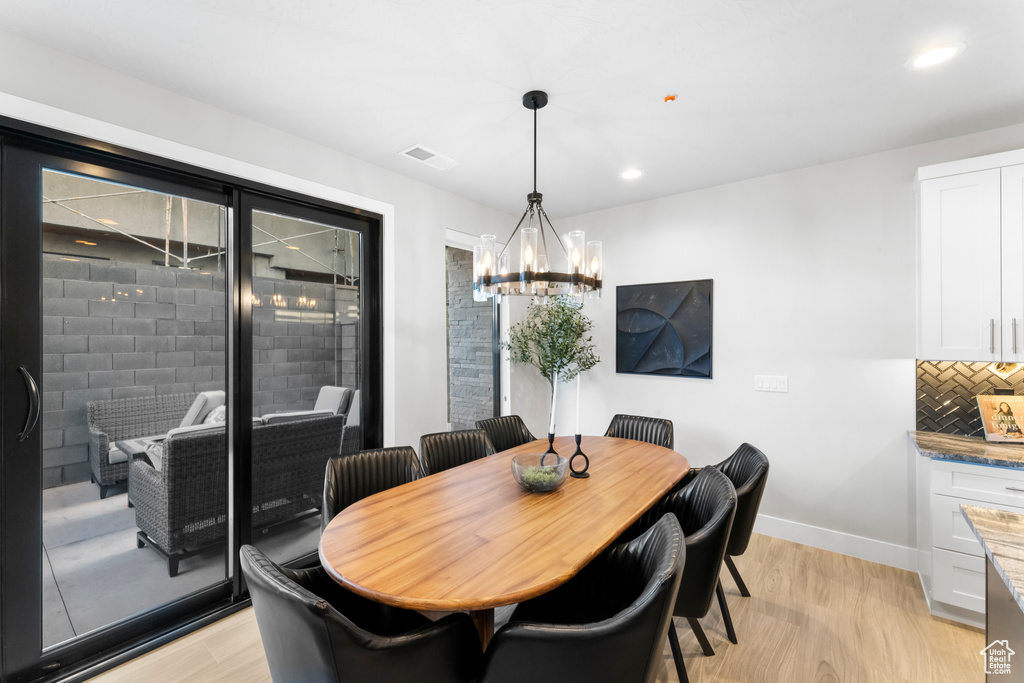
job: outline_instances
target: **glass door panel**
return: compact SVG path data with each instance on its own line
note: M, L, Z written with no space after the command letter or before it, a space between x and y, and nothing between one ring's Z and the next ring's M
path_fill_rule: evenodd
M46 168L41 178L43 351L41 432L42 440L42 642L45 649L149 611L226 579L227 504L225 247L229 212L226 206Z
M256 209L252 213L252 264L253 424L251 453L254 543L276 561L282 563L315 553L320 536L320 512L326 463L329 457L362 449L363 395L361 390L360 267L361 235L356 226L347 230L343 216L329 224Z

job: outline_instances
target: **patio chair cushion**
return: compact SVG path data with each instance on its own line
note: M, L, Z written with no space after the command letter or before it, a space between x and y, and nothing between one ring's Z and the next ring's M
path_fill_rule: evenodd
M128 456L118 448L111 446L108 452L108 463L112 464L121 463L126 463L128 460Z
M220 405L209 412L203 420L201 424L221 424L226 422L226 405Z
M318 411L323 410L327 410L336 415L346 414L349 408L351 402L353 390L346 387L328 386L324 386L320 388L318 396L313 409Z
M145 449L147 457L157 472L162 472L163 456L163 441L159 442L153 442L146 445Z
M358 426L360 423L360 390L354 390L352 393L352 397L347 409L346 426Z
M262 416L261 420L264 425L280 424L281 423L314 418L328 417L335 414L329 410L313 410L311 411L293 411L269 414Z
M217 424L200 424L176 428L169 431L165 437L169 439L175 436L208 432L212 432L225 429L225 423L219 423Z
M225 404L225 392L221 390L209 391L200 393L195 399L180 423L179 427L186 427L194 425L201 424L203 419L213 410L218 407Z

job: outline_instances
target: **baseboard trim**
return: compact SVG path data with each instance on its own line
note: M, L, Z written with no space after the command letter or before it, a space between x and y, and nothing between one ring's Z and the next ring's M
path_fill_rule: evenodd
M758 533L898 568L916 572L918 568L918 552L916 548L908 547L806 524L759 514L756 521L754 531Z

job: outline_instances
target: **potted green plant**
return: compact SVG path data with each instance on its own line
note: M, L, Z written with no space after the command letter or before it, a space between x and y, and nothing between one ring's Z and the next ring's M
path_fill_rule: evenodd
M550 452L554 452L552 445L555 428L555 408L558 381L569 382L601 361L594 351L595 346L589 333L594 323L582 312L582 303L572 297L563 295L554 298L546 304L532 303L528 309L525 318L511 327L507 341L502 342L502 348L509 350L512 362L533 365L549 383L551 390L548 437Z

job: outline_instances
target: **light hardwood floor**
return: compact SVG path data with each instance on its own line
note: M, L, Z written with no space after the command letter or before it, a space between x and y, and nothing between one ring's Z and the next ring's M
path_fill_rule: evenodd
M755 535L746 554L736 560L753 597L741 598L726 570L721 574L740 643L736 646L727 641L717 603L702 622L717 655L705 658L684 619L676 623L691 682L753 683L757 682L820 683L983 682L984 676L980 651L984 646L984 632L928 615L917 574L773 538ZM271 681L251 608L92 679L101 683L146 682ZM674 683L678 681L667 644L658 683Z

